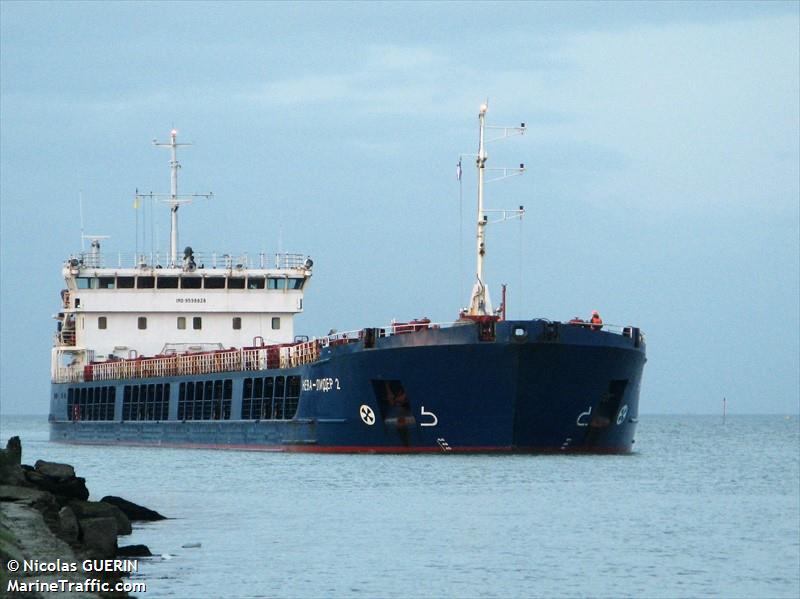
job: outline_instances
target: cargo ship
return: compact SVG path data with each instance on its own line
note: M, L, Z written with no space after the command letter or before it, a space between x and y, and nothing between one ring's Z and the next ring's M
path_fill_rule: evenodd
M527 453L550 452L630 453L633 448L646 347L644 334L638 327L544 319L506 319L505 299L493 310L485 282L486 228L496 211L502 219L521 217L525 210L493 211L484 207L487 132L501 129L501 138L525 132L525 127L492 127L486 124L487 103L479 109L479 148L474 157L477 175L476 272L469 304L449 323L436 323L424 318L313 337L295 335L293 318L303 311L303 299L313 272L313 260L304 254L219 254L178 248L178 210L199 195L178 195L177 130L171 130L169 142L155 144L170 149L170 194L138 194L135 200L163 200L171 212L169 253L139 252L111 260L101 249L104 236L89 236L91 249L69 256L62 269L64 281L51 357L50 439L55 442L299 452L385 453ZM525 171L501 168L501 178Z

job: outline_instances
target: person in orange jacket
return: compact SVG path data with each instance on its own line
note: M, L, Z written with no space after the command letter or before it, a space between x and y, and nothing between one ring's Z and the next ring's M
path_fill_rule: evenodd
M595 331L602 329L603 323L602 319L599 314L598 310L592 310L592 316L590 321L592 330Z

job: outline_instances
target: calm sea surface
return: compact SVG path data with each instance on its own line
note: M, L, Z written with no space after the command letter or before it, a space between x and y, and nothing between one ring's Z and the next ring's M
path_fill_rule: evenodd
M22 438L24 463L42 459L72 463L86 479L94 500L113 493L143 504L174 519L136 526L124 543L146 543L157 557L141 560L137 579L148 583L142 599L228 597L786 597L800 597L800 424L796 416L733 416L724 425L719 417L677 416L642 416L634 456L351 456L72 446L49 443L46 417L7 417L0 420L0 441L18 433ZM181 548L199 542L200 548Z

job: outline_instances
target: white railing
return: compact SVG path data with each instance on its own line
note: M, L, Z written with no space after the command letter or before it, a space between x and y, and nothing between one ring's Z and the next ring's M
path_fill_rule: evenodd
M53 373L53 382L60 383L88 380L97 381L204 374L237 371L254 371L281 368L291 368L315 362L319 359L323 348L357 342L364 337L364 329L333 333L322 338L286 345L267 345L260 347L211 351L207 352L176 354L156 357L115 360L90 364L84 367L57 367ZM393 323L386 327L375 327L376 337L381 338L433 329L440 329L465 324L464 321L437 323L413 321L408 323ZM632 337L634 328L628 326L604 324L602 330L608 332ZM583 322L557 323L566 326L591 327L591 323ZM644 341L644 335L640 332L640 339Z
M282 253L270 254L263 252L252 254L246 252L240 254L221 252L194 252L193 257L196 267L207 269L298 269L304 267L308 258L306 254L288 253ZM170 268L170 261L168 253L164 252L139 253L95 254L88 252L82 252L69 258L77 260L79 267L88 268ZM179 255L177 263L172 267L183 268L183 256Z

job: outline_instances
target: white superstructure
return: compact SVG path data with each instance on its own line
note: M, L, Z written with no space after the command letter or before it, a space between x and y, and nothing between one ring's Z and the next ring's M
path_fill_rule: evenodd
M71 256L64 264L62 272L66 285L62 293L62 307L58 314L52 361L52 380L76 380L82 376L83 368L90 363L121 359L290 343L294 341L293 317L303 310L303 295L313 264L307 256L295 254L279 254L271 258L261 252L255 260L245 255L195 253L190 246L185 248L182 259L177 254L177 186L176 133L171 133L172 158L170 254L164 257L141 255L117 258L115 266L108 265L100 247L101 236L93 238L91 251Z

